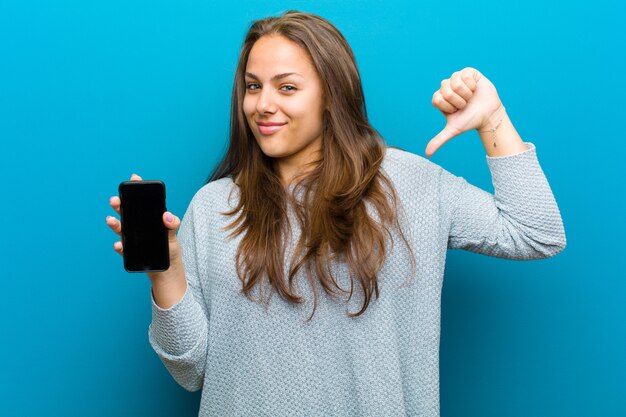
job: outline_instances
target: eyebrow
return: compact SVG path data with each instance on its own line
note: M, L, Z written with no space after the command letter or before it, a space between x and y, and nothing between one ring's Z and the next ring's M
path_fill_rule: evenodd
M297 73L293 72L288 72L290 73L283 73L274 75L270 80L273 81L281 79L291 75L296 75L301 77L304 78L303 76ZM259 79L257 76L251 73L245 71L245 75L258 81Z

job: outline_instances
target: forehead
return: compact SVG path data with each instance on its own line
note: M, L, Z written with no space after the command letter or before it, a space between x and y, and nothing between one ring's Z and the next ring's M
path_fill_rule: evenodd
M271 76L279 72L296 72L305 75L311 76L315 73L315 69L307 52L300 46L294 42L280 35L265 35L256 41L251 50L248 59L245 71L253 73L258 76Z

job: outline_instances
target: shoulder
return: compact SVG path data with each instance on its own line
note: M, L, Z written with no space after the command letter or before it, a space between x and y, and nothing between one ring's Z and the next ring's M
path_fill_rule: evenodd
M201 187L197 192L195 198L204 198L209 195L213 195L227 193L233 188L234 184L233 179L229 177L225 177L220 179L210 182Z
M195 207L209 208L217 208L219 207L224 208L230 193L237 188L230 177L226 177L208 183L201 187L195 194L190 204Z
M386 146L385 150L385 154L382 167L393 179L413 178L413 181L423 179L431 178L441 170L441 167L428 159L421 156L397 147Z

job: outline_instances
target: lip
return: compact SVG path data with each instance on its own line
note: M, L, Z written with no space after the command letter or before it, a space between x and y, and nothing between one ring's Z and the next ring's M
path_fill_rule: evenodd
M259 125L268 126L276 126L283 125L286 123L278 122L263 122L257 121L258 126Z
M265 135L269 135L274 133L282 128L282 126L286 123L266 122L257 122L258 127L260 132Z

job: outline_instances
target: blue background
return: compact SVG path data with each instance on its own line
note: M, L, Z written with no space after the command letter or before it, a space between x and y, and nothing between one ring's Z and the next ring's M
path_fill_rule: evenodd
M114 214L107 201L133 172L168 184L168 209L181 216L226 148L231 84L241 43L250 21L293 8L322 15L335 24L352 44L361 73L371 122L389 142L423 156L427 142L443 128L446 120L430 102L442 79L467 66L475 67L494 83L521 138L533 142L561 210L569 245L555 258L531 262L509 261L461 251L449 251L443 296L441 363L441 402L442 416L555 416L626 415L623 393L626 381L625 287L623 199L625 63L624 6L616 1L579 2L421 1L416 2L356 1L233 2L129 0L56 1L0 0L0 127L3 227L0 317L2 321L0 416L196 416L201 395L179 388L150 347L147 335L150 320L149 281L145 274L127 274L112 244L118 239L105 224L105 216ZM476 132L468 132L445 144L431 160L485 190L493 191L482 145Z

